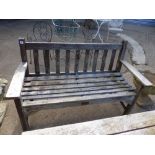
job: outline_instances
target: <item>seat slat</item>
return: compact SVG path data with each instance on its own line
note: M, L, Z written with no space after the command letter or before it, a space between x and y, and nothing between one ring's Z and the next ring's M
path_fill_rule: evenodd
M102 77L98 77L100 78L96 78L82 79L74 79L66 80L68 79L64 80L59 80L43 81L33 81L28 83L24 83L24 86L33 86L37 85L35 86L50 85L56 85L69 84L73 84L88 83L101 82L116 81L122 81L123 79L123 77L108 77L106 78Z
M90 91L94 90L92 91L99 90L104 90L118 88L129 88L129 85L127 84L120 84L118 85L106 86L98 85L100 86L89 87L85 87L79 88L79 87L67 89L60 89L54 90L56 89L50 90L42 90L38 91L24 92L21 93L22 96L32 95L36 95L51 94L57 94L62 93L77 92Z
M59 85L52 87L54 86L37 86L27 87L23 87L22 91L24 92L25 91L33 91L44 90L42 91L47 90L58 90L63 89L61 90L65 89L78 88L88 87L103 86L109 86L120 85L127 84L127 82L123 81L112 82L110 82L112 81L108 82L100 83L102 82L94 83L85 83L75 84L63 85Z
M33 108L35 109L41 107L41 108L45 106L56 108L59 108L71 106L76 106L81 104L78 103L85 101L102 100L103 98L106 102L106 100L110 100L114 98L120 100L123 96L123 98L126 97L134 96L135 94L135 92L124 91L122 92L117 92L116 94L116 92L112 94L99 94L84 96L68 97L63 98L49 99L40 100L28 101L27 100L22 103L23 108L24 107L28 107L33 109Z
M84 96L98 94L108 94L108 93L110 94L119 92L130 91L134 91L134 89L130 88L117 88L115 89L103 90L89 91L81 92L77 92L73 93L75 92L69 93L58 94L42 95L38 95L26 96L22 96L22 99L25 100L38 99L53 98L67 97L80 96Z
M45 81L52 80L67 79L73 79L77 78L75 79L80 78L78 79L83 78L90 78L95 77L93 78L102 77L117 76L121 76L121 73L119 72L106 72L108 73L104 72L106 73L99 73L91 74L93 73L89 74L90 73L86 74L83 74L69 75L51 76L41 76L35 77L37 76L31 77L25 77L25 81Z

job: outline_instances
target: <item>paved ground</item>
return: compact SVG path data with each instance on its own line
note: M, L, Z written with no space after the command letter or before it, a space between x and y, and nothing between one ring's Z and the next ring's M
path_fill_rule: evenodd
M56 110L46 110L38 112L32 113L29 119L31 127L35 129L40 128L59 125L84 121L121 115L122 111L122 107L118 104L108 105L103 104L103 105L91 105L81 107L73 108L68 108ZM25 21L23 20L19 21L15 20L11 22L5 21L0 21L0 77L6 78L10 83L10 81L17 66L20 61L20 57L18 45L18 41L17 41L19 37L25 37L26 39L27 33L32 33L32 27L35 21L29 20ZM135 39L137 41L143 46L146 56L147 64L155 69L155 60L154 62L155 54L154 50L155 48L154 41L155 43L155 28L149 27L144 27L129 25L125 25L125 29L124 33ZM19 120L13 101L7 101L9 106L8 105L6 116L0 130L0 134L20 134L22 132ZM84 41L84 40L80 33L73 41L78 42ZM138 108L140 107L135 106L132 112L137 112L146 111L146 109ZM128 52L125 57L128 61L131 58ZM132 78L127 73L127 76L132 83ZM54 36L53 40L56 41L60 39ZM148 110L151 110L155 107L153 106Z

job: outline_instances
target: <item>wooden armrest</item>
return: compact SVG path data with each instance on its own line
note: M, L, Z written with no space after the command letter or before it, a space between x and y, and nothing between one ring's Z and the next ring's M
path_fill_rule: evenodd
M23 84L24 79L26 70L27 68L27 62L25 63L20 63L18 67L15 72L15 74L14 74L8 90L6 94L6 98L16 98L20 97L21 91Z
M152 86L154 85L137 70L137 69L127 62L122 60L120 60L123 65L138 79L143 85L144 86Z

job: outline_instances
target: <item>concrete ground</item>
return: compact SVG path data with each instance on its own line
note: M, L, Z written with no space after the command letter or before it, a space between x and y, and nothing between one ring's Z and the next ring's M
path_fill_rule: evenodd
M65 124L73 123L103 118L121 115L123 109L120 104L102 104L98 105L89 105L80 107L72 108L68 108L53 110L44 110L37 112L31 113L29 118L30 126L34 129ZM35 21L33 20L14 20L12 21L0 21L0 78L6 78L10 82L15 70L20 62L20 56L18 44L18 38L21 37L27 38L27 33L31 34L33 25ZM155 60L154 62L155 54L154 50L155 48L155 28L151 27L147 27L131 25L125 25L124 30L124 34L128 35L137 41L144 49L146 56L146 60L148 65L155 69ZM8 105L7 111L2 125L0 129L0 134L20 134L22 131L21 127L15 106L12 100L6 101ZM150 101L151 102L151 107L145 109L139 107L135 105L134 109L133 109L132 113L145 111L154 109L154 102ZM83 37L80 32L77 37L71 41L78 42L85 42ZM53 41L61 41L54 34ZM128 79L132 82L131 75L127 73L126 75ZM128 52L125 57L126 60L130 60L130 56Z

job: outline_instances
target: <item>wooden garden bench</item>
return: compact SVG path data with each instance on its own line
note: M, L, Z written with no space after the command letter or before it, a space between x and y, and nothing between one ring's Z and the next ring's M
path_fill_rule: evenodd
M121 104L125 110L124 113L125 114L129 113L132 107L136 101L141 91L145 86L147 87L152 86L152 83L145 78L141 73L128 63L123 60L125 53L127 42L117 43L118 44L110 43L73 43L31 42L27 42L23 39L19 39L19 43L21 56L22 61L15 72L13 77L9 88L6 95L6 98L14 99L15 104L19 115L23 130L30 130L28 121L28 117L29 111L33 110L37 110L51 108L60 108L74 106L89 104L89 101L103 101L107 103L107 101L117 101L115 100L123 101L129 98L133 98L132 103L128 104L121 102ZM142 84L139 90L135 91L126 81L120 71L123 64ZM34 73L30 72L30 67L28 57L28 53L31 49L33 51L34 63ZM51 73L50 56L51 51L54 51L55 55L55 71ZM70 65L71 60L71 52L75 53L74 54L74 70L69 69L73 66ZM90 54L93 51L92 63L91 70L88 70ZM62 54L65 54L65 63L61 66L61 59L60 58ZM40 63L43 59L45 72L40 71L41 67ZM80 58L80 52L84 52L84 57L83 62ZM80 63L83 63L83 68L80 72L79 69ZM107 53L111 53L110 57L109 62L107 62L108 58ZM61 71L61 67L64 67L64 72ZM99 62L99 54L101 57L101 62ZM99 63L99 69L96 68Z

